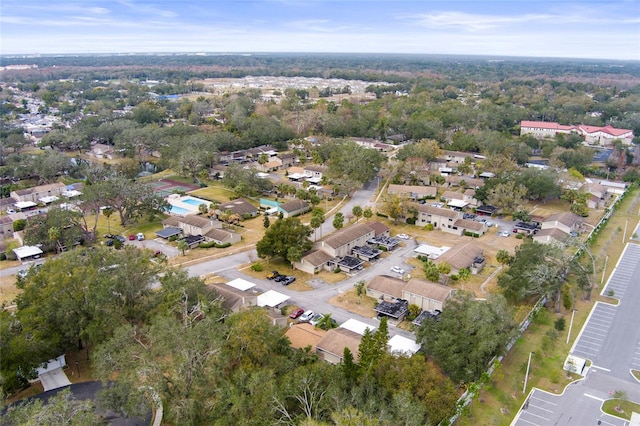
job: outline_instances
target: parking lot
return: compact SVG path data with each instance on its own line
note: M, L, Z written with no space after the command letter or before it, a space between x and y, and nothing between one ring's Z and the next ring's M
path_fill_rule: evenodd
M610 330L616 314L616 307L612 305L600 302L597 302L592 311L586 323L574 344L570 353L576 356L594 361L598 356L603 348L603 344Z
M616 298L622 300L628 288L629 284L633 282L632 277L637 266L637 259L640 258L640 245L628 243L613 273L607 283L602 292L603 295L611 296Z
M522 410L517 420L516 425L538 425L542 426L551 424L551 419L558 406L558 397L536 389L534 389L522 408Z

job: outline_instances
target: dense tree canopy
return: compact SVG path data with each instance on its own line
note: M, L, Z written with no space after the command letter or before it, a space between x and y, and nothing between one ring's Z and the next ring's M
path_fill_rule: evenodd
M312 234L313 230L309 227L302 224L298 218L285 218L276 220L266 231L263 238L257 243L256 248L258 256L265 258L281 257L292 263L300 259L301 254L310 249L312 244L308 237Z
M470 293L458 292L447 301L438 321L432 320L425 321L418 332L418 338L426 352L435 359L439 366L456 382L468 383L478 380L481 374L487 370L490 360L504 350L508 341L514 334L516 327L512 313L503 297L498 295L492 295L486 300L476 300Z

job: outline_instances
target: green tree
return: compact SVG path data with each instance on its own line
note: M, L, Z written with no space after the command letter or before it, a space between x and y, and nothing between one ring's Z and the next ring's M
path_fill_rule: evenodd
M317 239L317 229L321 227L323 220L321 217L315 215L311 217L309 225L314 231L314 239Z
M344 225L344 220L345 220L344 216L341 212L337 212L334 217L333 221L333 225L335 229L341 229Z
M23 404L18 404L9 408L6 412L8 424L19 426L35 426L40 425L63 426L81 426L104 425L105 421L100 416L95 413L95 409L91 400L76 400L70 390L67 388L53 396L48 400L46 404L40 399L34 398Z
M375 332L371 332L369 328L366 328L359 347L359 366L365 371L372 372L376 369L378 362L385 356L387 349L387 344L389 337L387 318L383 317L378 328Z
M394 220L394 224L398 223L399 219L406 215L408 210L408 198L397 194L388 194L383 200L384 209L387 213L390 218Z
M102 209L102 211L103 215L107 218L108 222L108 231L109 235L111 233L110 228L110 218L113 213L114 212L112 208L108 206Z
M190 249L189 248L189 246L187 242L183 239L182 239L178 241L177 246L178 250L180 250L181 251L183 256L187 255L186 254L186 250Z
M496 259L500 264L504 265L508 265L512 262L512 257L508 251L504 249L500 249L496 254Z
M264 229L268 229L270 225L270 221L268 213L265 212L263 220L263 225Z
M425 321L417 333L418 340L429 355L433 356L438 364L454 381L466 383L478 380L480 376L488 367L489 361L495 356L501 354L516 328L515 321L506 301L502 296L492 295L485 301L475 300L472 294L464 292L458 292L447 301L438 321Z
M352 209L352 213L353 215L356 219L356 224L359 220L361 216L362 218L363 212L363 211L362 207L358 206L354 206Z
M370 219L373 215L372 209L370 207L366 207L363 211L363 215L366 219Z
M299 253L303 253L311 248L312 244L308 237L312 234L312 229L302 224L298 218L285 218L276 220L266 231L263 238L257 243L256 248L258 255L262 258L282 257L292 263L295 262L288 258L290 248L293 247L299 249ZM291 254L298 254L291 251Z

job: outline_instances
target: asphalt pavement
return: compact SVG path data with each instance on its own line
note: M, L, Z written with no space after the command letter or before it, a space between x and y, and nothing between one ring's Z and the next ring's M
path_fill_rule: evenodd
M601 410L602 402L611 398L614 392L620 390L625 391L630 401L640 403L640 383L631 375L631 369L640 369L640 330L637 313L640 300L640 245L629 242L601 294L612 295L620 301L617 305L598 302L594 305L586 322L575 340L570 353L575 356L590 360L592 364L586 370L584 378L569 385L561 395L553 395L539 389L533 389L512 422L512 426L551 425L604 425L623 426L629 424L625 420L605 414Z

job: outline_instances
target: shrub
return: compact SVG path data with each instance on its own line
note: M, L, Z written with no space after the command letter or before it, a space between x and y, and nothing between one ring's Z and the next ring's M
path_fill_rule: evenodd
M434 229L434 225L430 223L424 226L424 230L429 231L433 231Z
M251 265L251 270L255 272L259 272L263 271L263 265L260 263L255 263Z
M340 273L341 271L342 270L338 267L337 267L332 271L335 273Z
M26 226L27 222L26 219L17 219L13 224L13 228L14 232L23 231Z
M566 322L564 318L559 318L555 321L554 325L555 329L559 331L563 331L565 328L565 326Z
M549 377L550 382L554 384L556 384L560 382L561 376L560 372L557 370L553 370L555 371L550 372Z
M198 247L204 249L213 247L217 244L213 241L208 241L210 242L204 242L200 243Z
M7 258L6 254L3 252L1 252L0 255L0 261L5 261Z
M173 242L177 240L179 238L177 237L179 236L175 235L168 238L168 240L169 242Z
M464 234L465 236L469 236L475 238L479 238L479 234L468 231L465 231Z
M455 274L454 274L450 276L451 280L456 281L460 280L459 279L459 276Z
M389 250L385 247L387 246L378 245L377 248L381 251L385 252Z
M411 225L415 225L416 219L417 218L410 217L406 219L406 223Z
M519 239L524 239L524 235L520 233L518 233L517 235L516 233L516 238Z
M219 244L215 244L215 247L218 248L226 248L231 246L231 243L226 242L228 243Z
M376 215L379 217L388 218L388 215L384 214L380 212L376 212Z

